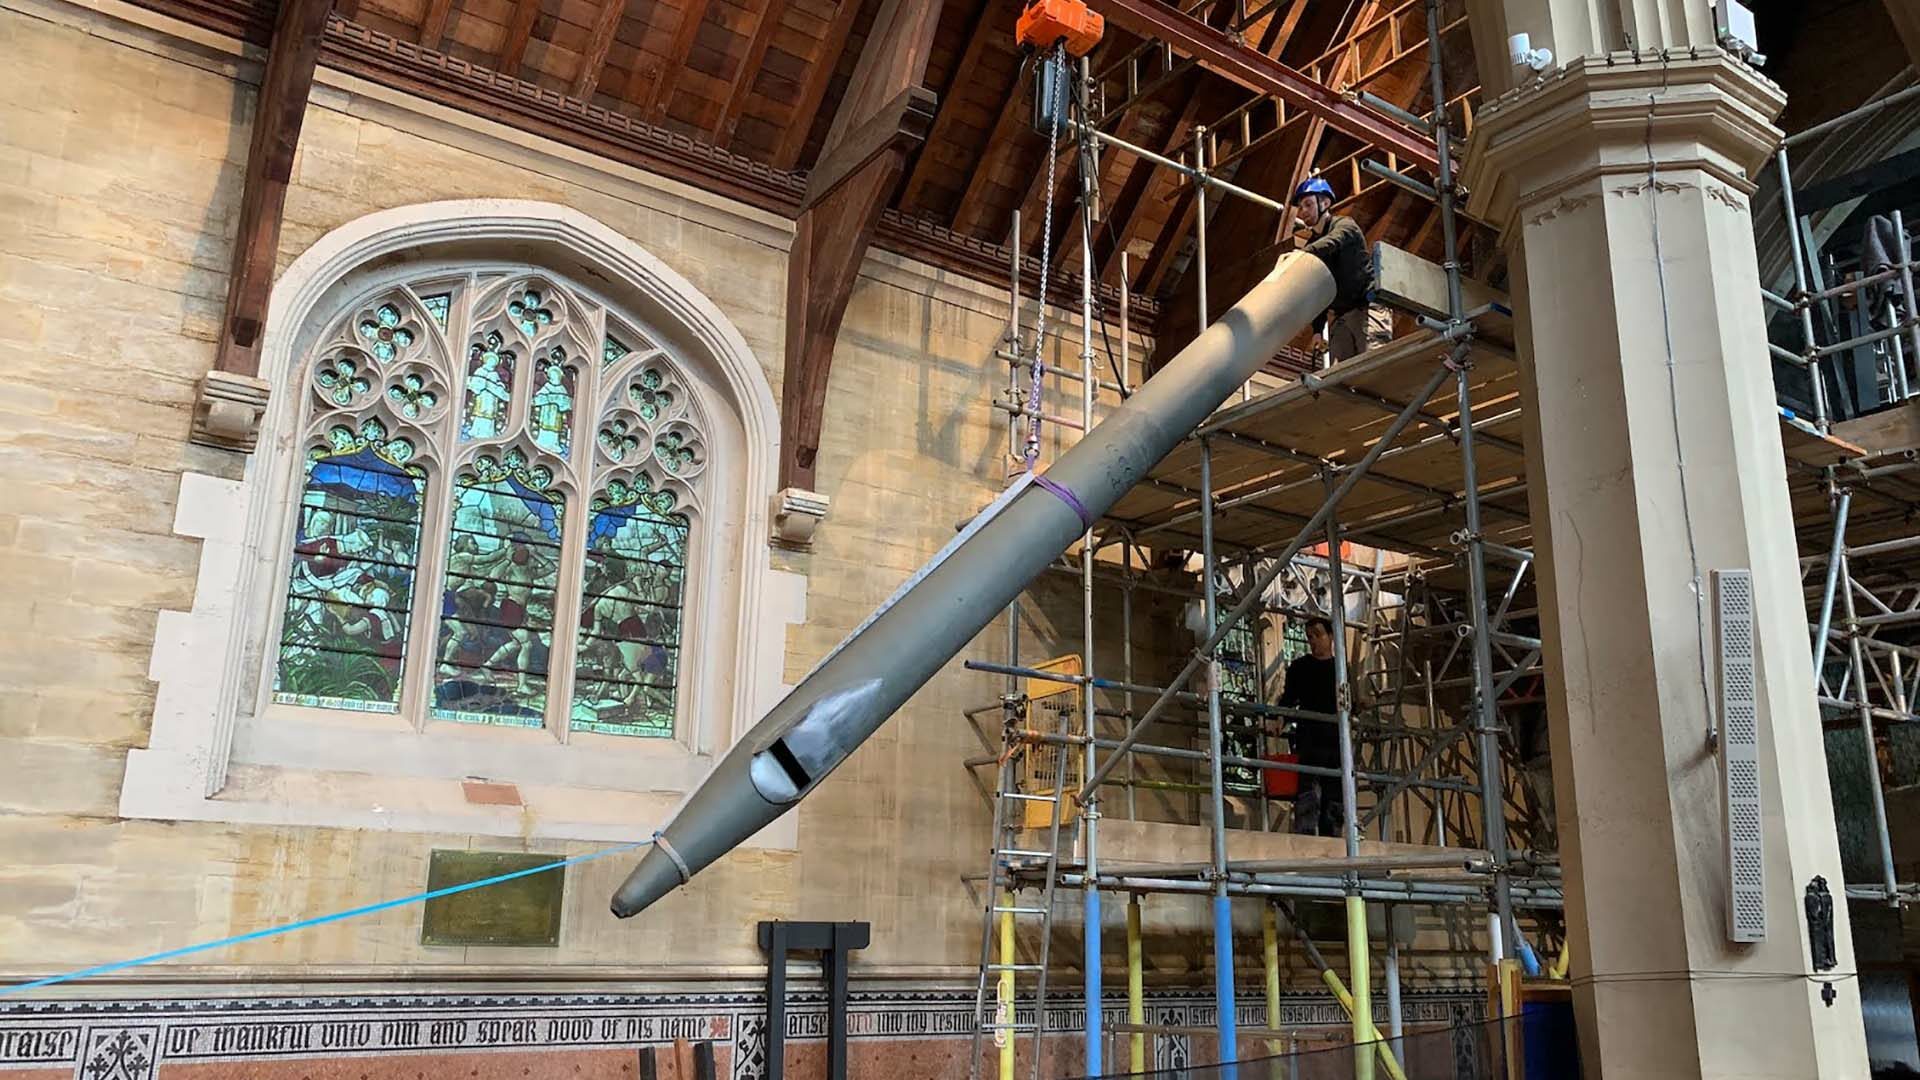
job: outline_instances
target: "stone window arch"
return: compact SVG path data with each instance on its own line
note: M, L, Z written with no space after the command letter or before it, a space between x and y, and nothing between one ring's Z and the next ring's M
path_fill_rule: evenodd
M475 824L456 800L403 814L394 808L479 778L557 794L534 831L571 836L625 835L668 809L779 694L785 624L803 618L803 581L771 569L768 514L779 430L770 388L755 356L714 304L648 252L584 215L552 204L488 200L407 207L368 216L320 239L276 283L260 371L274 390L243 480L185 475L176 530L206 540L194 611L162 613L153 667L160 686L150 746L130 755L121 810L135 816L513 832L526 825L493 807L497 829Z

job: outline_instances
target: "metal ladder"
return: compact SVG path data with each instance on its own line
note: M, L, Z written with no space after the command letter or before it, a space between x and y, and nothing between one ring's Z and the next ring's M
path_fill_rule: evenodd
M1005 744L995 791L992 847L986 882L969 1079L977 1080L981 1068L983 1033L993 1031L996 1047L1024 1032L1032 1034L1031 1075L1038 1080L1042 1055L1053 905L1058 876L1060 831L1069 746L1055 743L1053 782L1050 795L1015 791L1016 763L1020 753L1040 744L1028 740L1020 730L1020 697L1009 693L1006 701ZM1015 941L1023 918L1038 921L1039 955L1035 963L1002 962L994 959L994 943L1002 916L1011 921ZM1026 818L1025 805L1036 803L1049 805L1048 849L1021 848L1018 841ZM1037 867L1044 868L1039 906L1020 906L1014 870ZM1033 1022L1020 1023L1018 1017L1020 975L1033 975ZM990 981L996 986L995 1006L989 1012L987 995ZM1062 735L1069 715L1062 713ZM1022 810L1010 813L1010 805ZM1008 956L1018 958L1011 947Z

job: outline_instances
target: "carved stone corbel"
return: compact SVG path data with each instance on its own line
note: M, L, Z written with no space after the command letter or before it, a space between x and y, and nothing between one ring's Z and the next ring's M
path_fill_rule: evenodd
M810 546L815 529L828 510L831 501L825 495L804 489L791 487L782 490L773 497L773 540L786 547L803 548Z
M254 449L270 396L269 384L258 377L213 369L203 379L195 409L190 441L195 444L246 453Z

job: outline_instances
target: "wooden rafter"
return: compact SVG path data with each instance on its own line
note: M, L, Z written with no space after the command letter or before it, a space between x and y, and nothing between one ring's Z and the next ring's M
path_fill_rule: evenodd
M1072 210L1055 241L1055 272L1067 266L1067 258L1077 256L1084 242L1082 220L1086 213L1085 205L1078 200L1080 178L1077 166L1067 177L1069 189L1060 196L1075 200ZM1145 122L1143 109L1129 109L1120 116L1114 133L1117 138L1137 145ZM1104 203L1104 185L1108 170L1124 153L1106 146L1099 155L1100 175L1095 178L1096 191L1102 198L1101 214L1106 215ZM1100 258L1096 247L1096 261Z
M428 0L417 41L422 48L438 51L443 41L451 10L452 0Z
M263 403L267 387L258 383L259 348L278 253L285 199L332 0L286 0L278 14L255 110L238 223L230 265L229 286L214 366L203 392L203 408L196 413L195 439L215 445L250 449L258 414L243 413L243 422L236 424L232 402L254 396Z
M1435 168L1432 145L1415 130L1349 99L1278 60L1236 42L1231 35L1186 12L1153 0L1093 0L1093 6L1111 21L1141 35L1161 38L1200 60L1203 65L1258 92L1275 95L1326 120L1331 125L1361 141L1398 155L1426 170Z
M1001 24L1009 20L995 20L994 14L1011 11L1012 5L1006 0L985 0L974 22L974 29L966 48L944 88L937 116L927 141L929 147L951 138L961 110L959 103L964 97L962 90L971 84L986 54L1002 39ZM926 184L944 169L930 154L922 152L915 161L898 202L903 211L912 213L919 209Z
M1026 114L1026 95L1032 79L1032 65L1023 62L1005 99L988 139L982 158L972 172L955 211L953 231L970 236L979 227L985 206L983 199L992 177L1001 167L1015 143L1018 129Z
M846 46L847 39L865 0L839 0L839 5L822 41L818 60L813 64L797 100L794 112L774 159L775 167L790 171L796 167L805 148L815 114L823 101Z
M1099 259L1099 281L1109 280L1118 270L1120 258L1138 235L1154 182L1159 176L1158 167L1144 160L1136 160L1128 174L1120 195L1114 202L1114 216L1120 223L1111 242ZM1161 149L1162 154L1171 154L1190 139L1204 99L1200 82L1197 77L1185 95L1185 101Z
M1181 184L1172 210L1150 249L1148 258L1142 263L1134 290L1143 295L1157 295L1182 247L1187 230L1192 226L1198 202L1193 184Z
M572 86L572 96L582 100L591 100L626 9L627 0L603 0L603 8L598 12Z
M507 29L499 62L499 70L505 75L516 76L523 61L541 5L540 0L517 0Z
M1308 5L1308 0L1293 0L1283 18L1270 20L1262 33L1258 46L1260 51L1272 55L1278 50L1284 50L1291 40Z
M216 365L222 371L253 374L257 368L257 349L277 258L285 198L332 0L287 0L279 14L256 107L231 270L225 323Z
M1170 272L1172 262L1184 249L1186 231L1202 212L1207 214L1208 318L1227 308L1270 264L1291 213L1280 213L1246 200L1233 198L1200 200L1192 196L1190 184L1180 207L1143 270L1142 290L1157 291ZM1291 192L1317 152L1318 135L1326 127L1316 116L1290 125L1236 162L1234 182L1252 191ZM1162 321L1149 367L1183 348L1202 329L1198 298L1198 275L1189 271L1180 281ZM1317 5L1300 5L1301 17L1287 30L1289 50L1312 55L1364 22L1365 16L1350 9L1343 12ZM1368 9L1379 0L1367 0Z
M1411 253L1424 258L1424 250L1440 222L1439 206L1435 204L1429 208L1422 221L1413 234L1405 249Z
M868 246L914 147L924 140L935 111L933 95L922 87L942 0L884 0L810 179L805 205L798 219L788 268L786 337L782 395L781 488L814 489L829 377L839 328Z
M643 114L656 119L666 113L671 103L680 74L684 71L709 5L709 0L687 0L681 12L682 17L669 53L643 107Z
M786 12L787 0L768 0L760 15L747 51L734 75L723 110L710 134L715 145L724 146L730 145L773 36Z

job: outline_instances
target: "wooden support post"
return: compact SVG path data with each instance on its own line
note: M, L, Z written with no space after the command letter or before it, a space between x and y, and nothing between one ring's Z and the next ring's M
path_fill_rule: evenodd
M229 279L229 289L214 365L202 385L191 437L194 443L245 452L252 450L271 389L258 375L259 350L276 263L286 193L332 0L286 0L280 9L258 97Z
M826 505L813 490L829 377L837 333L869 243L913 149L924 141L935 116L935 96L921 86L942 0L884 0L810 180L789 261L782 411L781 493L774 509L782 541L803 545Z

